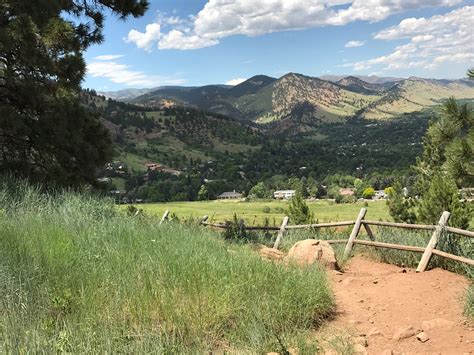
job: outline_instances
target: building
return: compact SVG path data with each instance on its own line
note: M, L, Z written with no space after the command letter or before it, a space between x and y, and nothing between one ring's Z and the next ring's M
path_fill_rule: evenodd
M274 192L274 198L277 199L289 199L293 197L295 195L296 191L294 190L278 190Z
M218 196L217 195L217 199L222 200L237 199L241 199L243 198L243 194L239 193L234 190L235 191L229 192L224 192Z
M375 194L373 198L373 199L377 200L382 199L386 199L387 197L387 195L384 190L375 190Z
M353 189L349 188L341 188L339 191L339 195L344 196L354 196L355 193Z

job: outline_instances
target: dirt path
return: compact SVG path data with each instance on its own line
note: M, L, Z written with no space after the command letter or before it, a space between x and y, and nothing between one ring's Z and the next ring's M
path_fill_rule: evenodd
M337 303L337 313L335 319L328 324L325 337L344 331L351 334L351 339L366 345L365 351L370 354L396 354L400 353L443 354L474 354L474 325L469 325L462 314L465 293L468 282L464 277L439 269L417 274L412 269L404 269L391 265L370 261L360 256L356 256L350 260L342 274L331 274L331 280ZM422 329L430 339L423 343L415 337ZM397 341L397 333L406 329L407 337ZM364 349L360 346L355 347L363 353Z

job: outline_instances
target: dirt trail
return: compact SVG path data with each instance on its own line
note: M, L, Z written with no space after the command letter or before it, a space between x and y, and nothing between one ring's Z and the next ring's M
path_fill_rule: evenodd
M462 313L465 293L468 282L464 277L441 269L436 269L423 273L416 273L411 269L404 269L391 265L370 261L359 255L350 260L342 274L331 273L331 281L336 298L337 306L336 318L327 326L335 330L347 330L353 336L363 335L358 340L362 342L367 341L365 349L369 354L391 353L452 354L474 354L474 325L468 324ZM417 331L415 335L399 340L394 339L396 333L410 326ZM430 339L423 343L415 337L423 329ZM426 321L431 321L430 323L422 325Z

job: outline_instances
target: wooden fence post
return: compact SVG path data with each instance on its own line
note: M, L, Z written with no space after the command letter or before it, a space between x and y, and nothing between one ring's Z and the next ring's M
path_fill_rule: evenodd
M366 231L369 237L372 241L375 241L375 236L372 231L369 225L364 223L365 224L363 224Z
M366 215L367 209L363 208L360 211L358 216L355 222L353 229L351 233L344 251L344 259L346 259L350 256L354 243L355 239L356 239L361 227L362 223L362 221Z
M286 228L288 224L289 218L288 216L285 216L282 223L276 239L274 244L273 249L278 249L281 243L283 237L286 231Z
M169 210L166 210L163 215L161 221L160 219L160 224L159 222L160 226L165 221L168 219L169 211Z
M205 215L200 219L199 224L202 224L207 221L209 217L207 216L209 215Z
M435 249L439 239L448 221L450 216L450 212L444 211L441 216L437 225L427 246L425 250L418 266L415 272L424 272L428 265L433 253L433 249Z

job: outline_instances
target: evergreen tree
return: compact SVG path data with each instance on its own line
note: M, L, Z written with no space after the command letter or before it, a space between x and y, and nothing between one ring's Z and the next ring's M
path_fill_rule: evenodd
M465 229L468 227L472 211L466 203L461 201L461 197L454 180L440 174L437 174L432 180L429 188L423 196L418 211L419 214L418 219L422 222L432 224L437 224L440 217L443 211L447 211L451 212L449 223L452 226Z
M85 75L86 67L82 54L91 44L100 43L103 39L102 30L106 11L125 19L130 15L136 17L143 15L149 3L145 0L112 1L108 0L77 0L61 1L39 0L1 0L0 5L0 173L6 172L32 179L71 185L94 181L94 170L111 158L112 152L110 139L98 116L81 104L80 85Z
M291 221L295 224L299 224L310 223L314 219L314 215L313 215L300 192L298 192L290 199L289 210L289 216Z
M205 200L209 200L209 192L205 185L201 185L200 190L198 192L198 200L202 201Z
M404 197L403 189L401 184L398 180L393 187L387 189L389 197L387 201L389 212L395 222L415 223L417 221L417 217L413 209L415 205L414 201L410 198Z

